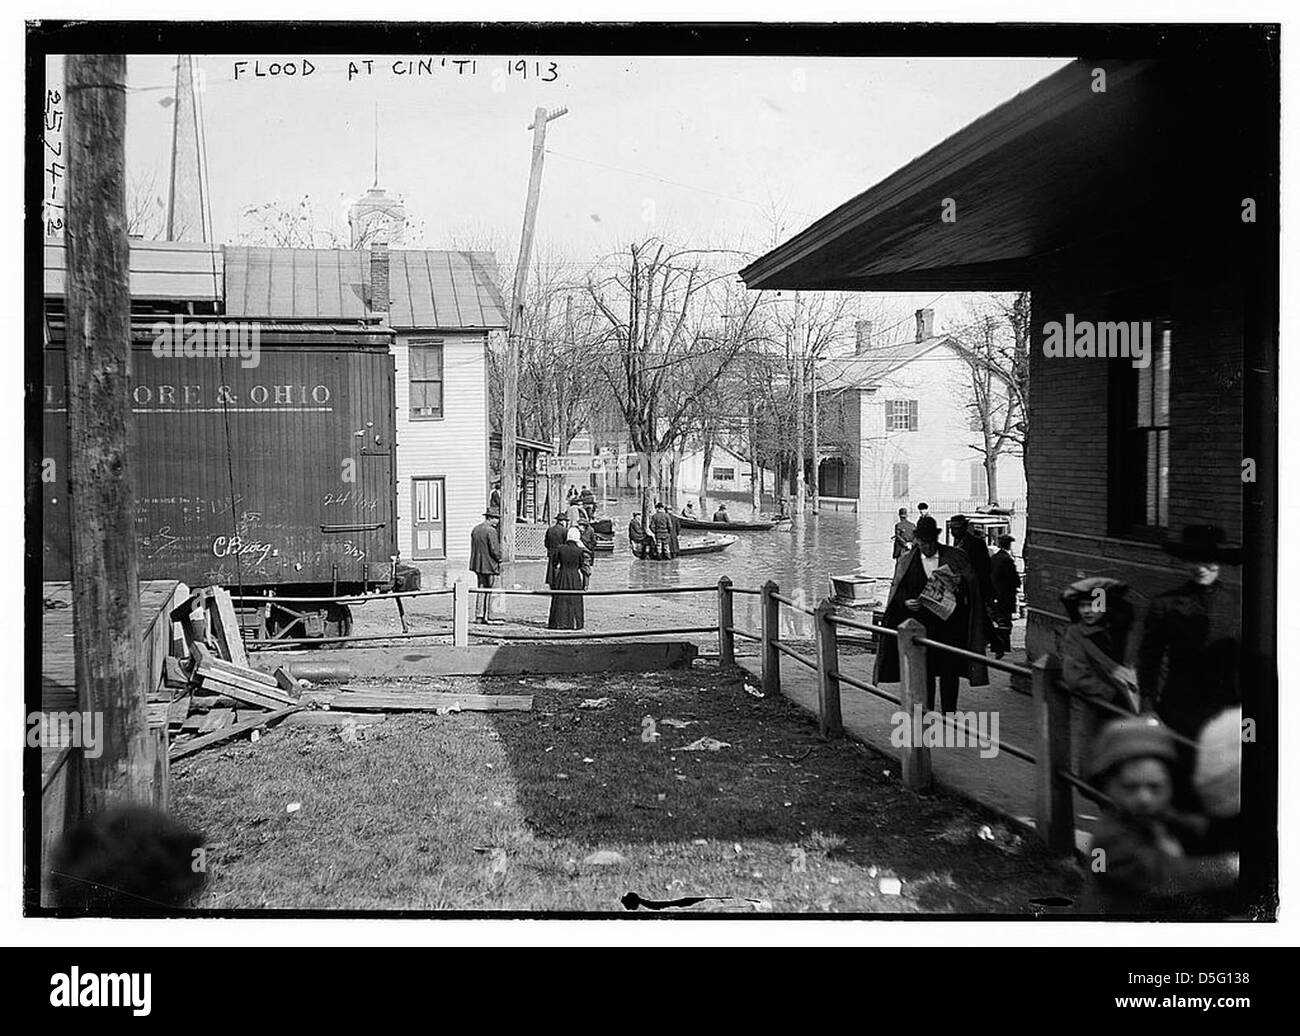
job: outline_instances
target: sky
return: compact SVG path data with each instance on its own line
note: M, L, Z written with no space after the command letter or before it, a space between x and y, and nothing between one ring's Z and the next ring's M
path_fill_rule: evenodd
M379 184L404 199L409 217L422 225L424 247L479 247L492 242L505 257L517 251L529 167L533 110L568 107L568 114L550 123L537 230L537 256L578 270L630 241L650 235L759 253L889 174L980 115L1061 67L1067 59L518 56L479 56L457 69L465 55L198 55L216 240L233 243L248 226L245 209L273 201L289 205L309 196L322 223L334 223L345 237L347 204L373 183L375 120L379 116ZM128 59L127 163L129 180L142 184L153 177L165 199L171 137L175 57L135 54ZM432 74L395 73L422 58L433 60ZM276 63L294 62L298 75L263 75ZM47 74L61 80L62 59L52 58ZM304 56L315 71L302 76Z

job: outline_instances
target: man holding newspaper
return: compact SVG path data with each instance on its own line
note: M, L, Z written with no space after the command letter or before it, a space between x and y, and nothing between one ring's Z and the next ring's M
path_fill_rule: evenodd
M940 545L938 523L927 514L917 520L914 536L915 546L898 557L884 617L884 625L896 629L906 618L916 618L925 626L927 638L983 655L985 646L984 607L979 580L967 556L958 549ZM988 685L987 667L982 663L933 648L927 650L927 709L934 709L936 680L943 712L956 711L960 677L966 676L972 686ZM876 655L875 678L876 684L899 681L899 662L896 638L883 636Z

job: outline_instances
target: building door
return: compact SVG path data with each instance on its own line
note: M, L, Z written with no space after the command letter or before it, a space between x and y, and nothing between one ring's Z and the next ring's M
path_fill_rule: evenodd
M412 554L413 560L440 560L446 558L445 497L445 481L442 477L434 478L417 477L412 479L412 527L413 533Z

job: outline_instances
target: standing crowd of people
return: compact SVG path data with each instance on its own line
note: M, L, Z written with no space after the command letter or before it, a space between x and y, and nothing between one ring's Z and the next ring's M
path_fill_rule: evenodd
M1127 583L1108 576L1089 576L1069 584L1059 595L1068 623L1059 641L1061 679L1071 694L1072 769L1100 795L1104 815L1091 839L1092 853L1106 865L1095 870L1084 909L1101 913L1213 912L1223 906L1237 876L1237 821L1240 805L1241 716L1238 677L1238 609L1220 584L1220 565L1240 563L1240 549L1225 547L1220 529L1194 524L1162 548L1188 565L1186 581L1151 598L1137 638L1132 635L1138 618ZM979 659L989 647L998 658L1010 650L1010 636L1021 579L1010 550L1015 538L1002 534L992 556L977 528L962 514L949 519L952 546L939 543L939 527L923 504L915 524L900 508L893 536L894 573L882 623L894 629L909 617L921 621L927 639L970 654L926 648L926 706L955 713L961 678L978 687L988 683L988 667ZM875 683L899 680L897 640L884 636L876 652Z

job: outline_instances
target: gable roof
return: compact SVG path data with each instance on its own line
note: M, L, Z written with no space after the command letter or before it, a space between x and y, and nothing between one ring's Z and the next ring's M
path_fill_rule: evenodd
M226 312L227 316L331 320L361 320L383 315L372 310L370 284L371 252L346 249L300 249L230 246L226 248ZM491 253L450 251L389 250L389 307L386 322L394 328L449 329L491 329L507 327L506 306L496 285L496 265Z
M907 342L868 350L866 353L824 358L819 366L818 377L818 391L840 391L854 389L873 389L884 379L913 362L942 347L949 346L950 338L946 335L938 335L916 342Z

